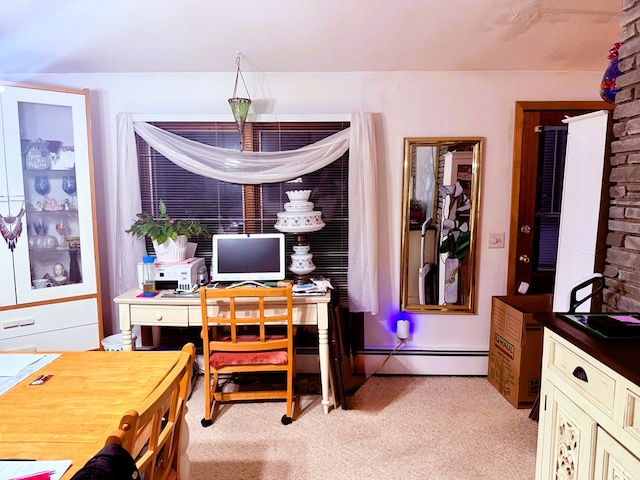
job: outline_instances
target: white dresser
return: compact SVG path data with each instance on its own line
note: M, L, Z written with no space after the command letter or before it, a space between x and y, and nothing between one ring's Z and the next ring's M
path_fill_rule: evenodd
M631 342L603 341L551 314L536 314L545 326L542 365L542 381L540 403L540 414L537 450L536 479L593 479L640 480L640 341Z

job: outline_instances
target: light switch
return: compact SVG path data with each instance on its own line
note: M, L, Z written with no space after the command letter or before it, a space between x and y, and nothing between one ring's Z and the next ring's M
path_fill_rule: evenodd
M489 233L489 248L504 248L504 232L499 232L497 233Z

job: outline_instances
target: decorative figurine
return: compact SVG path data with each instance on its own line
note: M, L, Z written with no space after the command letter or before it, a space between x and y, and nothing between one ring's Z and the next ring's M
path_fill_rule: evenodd
M52 282L54 286L64 285L69 283L68 274L62 263L57 263L53 265L53 275L47 273L44 277Z

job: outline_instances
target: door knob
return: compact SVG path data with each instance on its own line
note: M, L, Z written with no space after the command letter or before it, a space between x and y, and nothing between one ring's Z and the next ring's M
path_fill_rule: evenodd
M531 229L532 228L528 225L522 225L520 229L521 233L528 234L530 233Z
M521 255L518 260L526 264L530 263L530 258L526 255Z

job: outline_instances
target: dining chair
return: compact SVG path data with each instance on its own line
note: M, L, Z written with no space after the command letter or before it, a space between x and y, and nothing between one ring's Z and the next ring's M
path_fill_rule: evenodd
M292 321L292 286L285 287L227 288L200 288L200 294L204 367L205 395L204 417L201 422L203 428L213 424L212 414L215 401L220 403L249 400L286 399L286 413L280 420L285 425L291 424L293 417L293 394L295 375L294 339L295 333ZM266 372L282 372L286 374L286 388L279 388L275 384L268 389L259 389L246 386L235 391L219 388L220 375L234 375ZM252 327L256 330L255 334L249 331ZM217 334L212 335L215 326Z
M181 479L182 459L183 454L181 446L182 425L186 408L186 403L191 385L191 378L195 356L195 347L193 343L188 343L183 347L180 359L163 380L145 400L142 404L126 412L121 419L118 429L111 433L106 441L106 445L115 444L123 447L132 455L142 479L153 480Z

